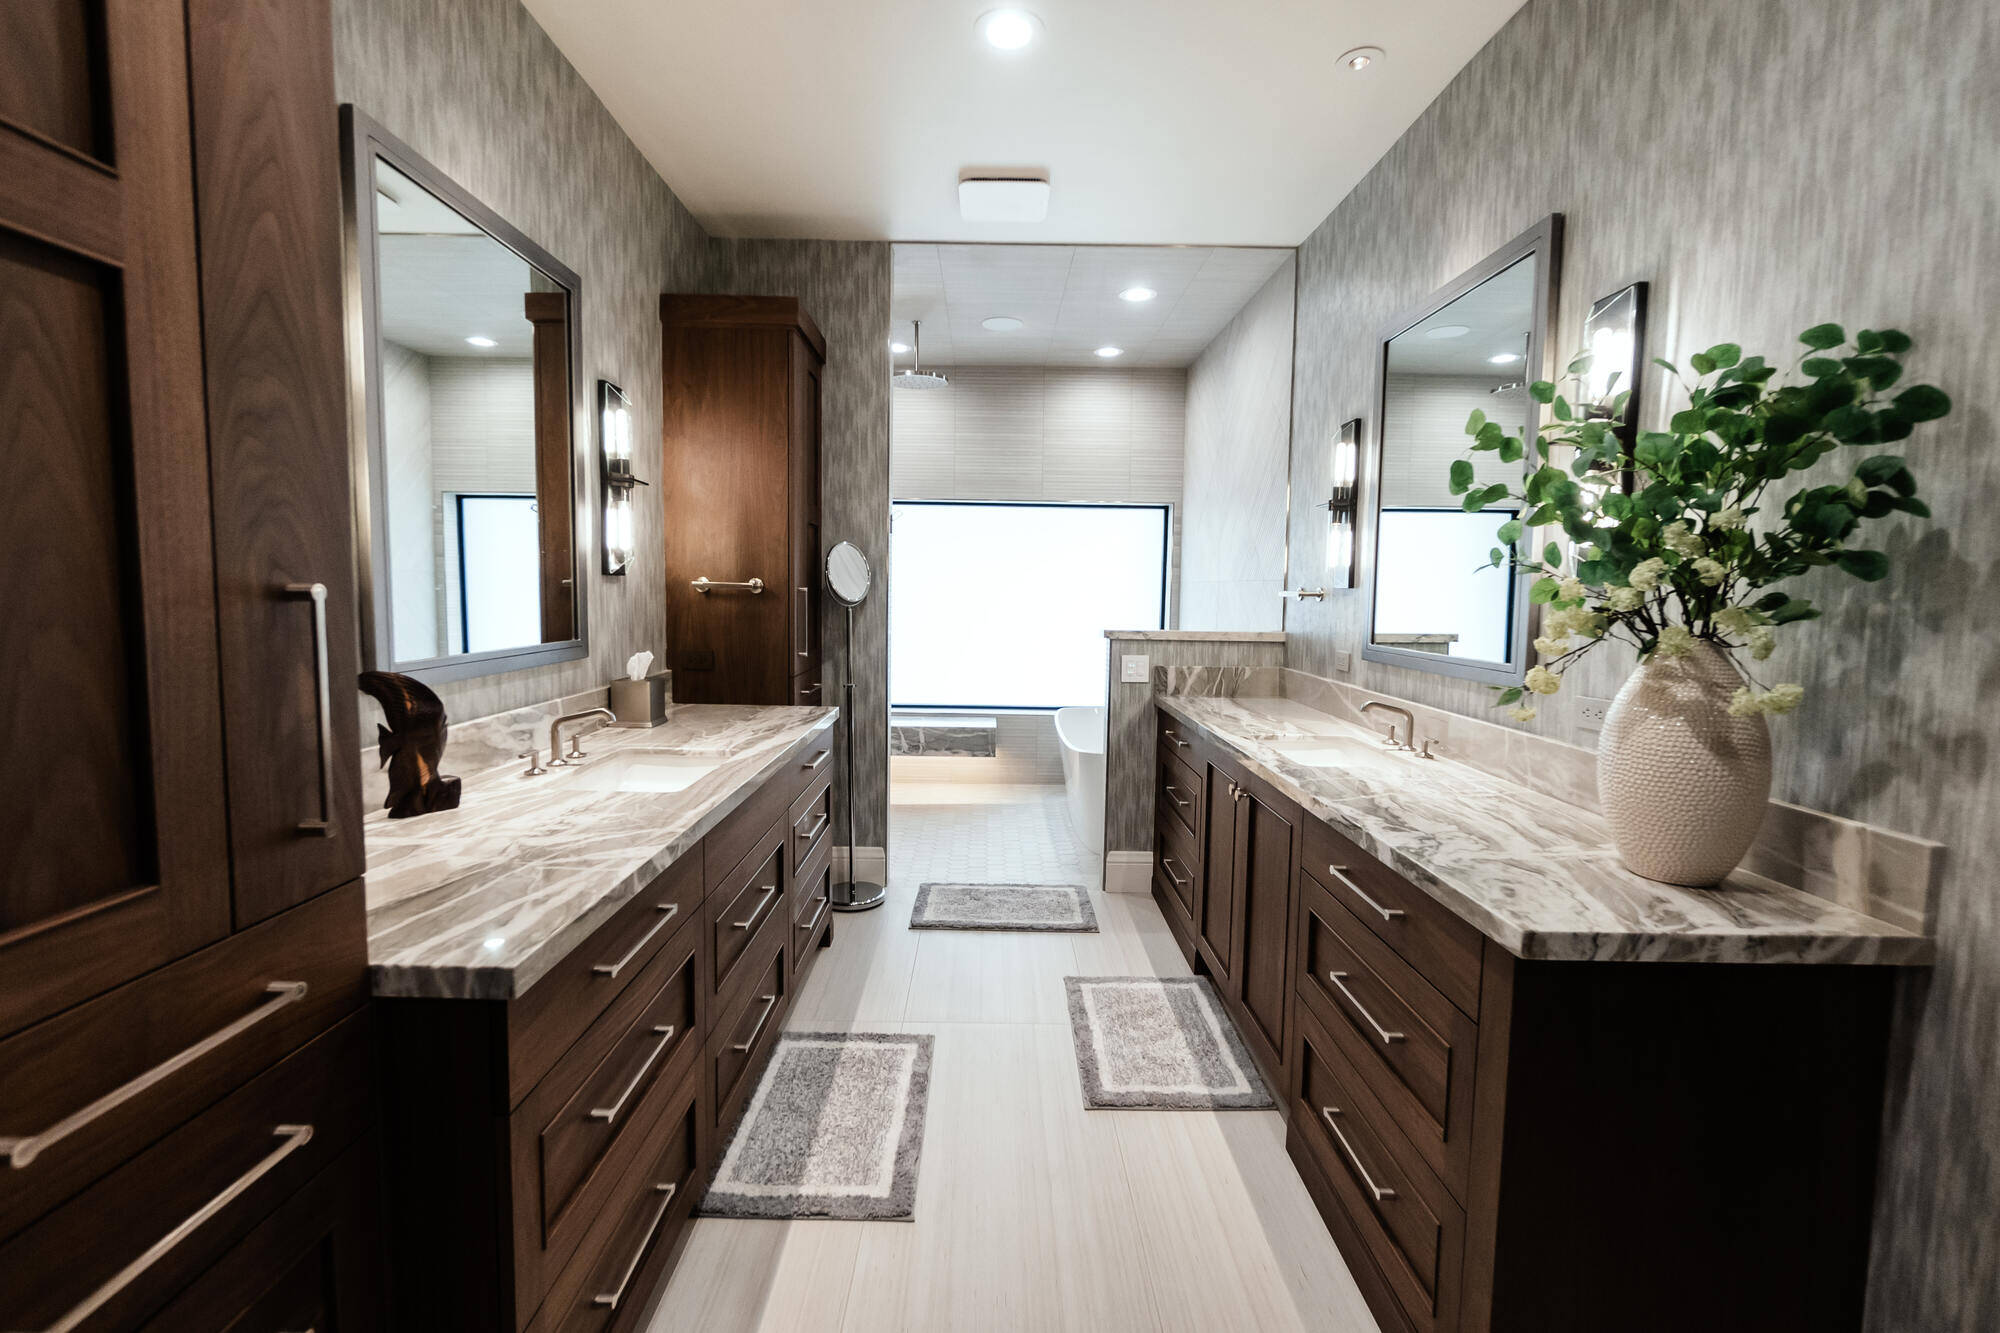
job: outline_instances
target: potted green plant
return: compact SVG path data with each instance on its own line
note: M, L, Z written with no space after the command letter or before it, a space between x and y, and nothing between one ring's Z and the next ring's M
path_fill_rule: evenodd
M1774 586L1827 565L1871 583L1888 575L1889 558L1857 541L1863 525L1896 514L1929 517L1910 468L1893 452L1862 452L1843 479L1810 486L1786 482L1839 452L1892 444L1950 411L1948 396L1929 384L1898 388L1912 340L1897 330L1862 330L1850 341L1840 325L1821 323L1800 335L1805 350L1784 382L1766 360L1725 342L1687 358L1694 380L1662 359L1688 399L1663 431L1639 432L1628 451L1616 428L1629 396L1612 381L1606 402L1575 405L1546 380L1530 386L1551 417L1528 443L1476 410L1467 424L1471 450L1522 466L1523 481L1478 485L1470 456L1451 464L1451 488L1468 512L1513 502L1490 558L1534 575L1530 600L1544 607L1537 656L1522 685L1501 689L1496 703L1521 722L1534 718L1533 697L1556 694L1565 668L1610 638L1635 646L1641 665L1619 692L1602 729L1598 761L1601 804L1627 867L1651 878L1691 885L1716 884L1737 865L1757 833L1770 792L1769 716L1791 712L1804 698L1798 683L1761 684L1736 661L1738 651L1758 663L1772 654L1776 631L1820 615L1810 600ZM1566 382L1584 383L1588 355L1569 363ZM1554 540L1533 544L1557 527L1570 546Z

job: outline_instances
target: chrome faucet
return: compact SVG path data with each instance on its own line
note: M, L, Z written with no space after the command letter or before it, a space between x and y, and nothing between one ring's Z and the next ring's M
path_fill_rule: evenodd
M1361 705L1360 712L1364 717L1372 710L1378 710L1401 717L1404 725L1404 741L1397 741L1395 723L1390 723L1385 743L1406 750L1413 750L1414 720L1410 710L1378 700L1370 700Z
M616 715L607 708L598 707L560 717L551 724L550 737L550 766L566 766L569 762L587 757L580 745L580 738L573 733L570 737L570 750L566 756L562 751L563 729L568 724L599 717L607 722L616 721Z

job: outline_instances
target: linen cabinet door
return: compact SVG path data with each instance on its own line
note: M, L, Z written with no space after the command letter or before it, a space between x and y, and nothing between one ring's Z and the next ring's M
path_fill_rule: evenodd
M153 0L10 0L0 47L0 607L0 745L9 757L0 774L0 1033L10 1032L187 954L230 929L214 603L185 44L180 8ZM24 1134L39 1126L0 1125L0 1135Z
M328 0L187 0L190 90L194 129L221 653L237 927L253 923L361 876L360 777L351 752L358 733L350 480L345 416L337 124Z
M1205 768L1203 807L1206 814L1205 845L1202 850L1201 890L1197 897L1195 916L1199 950L1221 992L1234 996L1235 936L1239 866L1240 803L1235 795L1240 789L1232 776L1218 764L1210 761Z
M1286 983L1299 831L1295 808L1270 793L1245 784L1239 805L1241 814L1239 921L1236 933L1240 949L1234 977L1245 1017L1244 1035L1267 1072L1277 1074L1277 1086L1283 1086L1290 990Z

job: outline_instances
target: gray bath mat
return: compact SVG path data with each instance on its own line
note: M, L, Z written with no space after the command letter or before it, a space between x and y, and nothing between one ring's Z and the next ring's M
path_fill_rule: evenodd
M698 1210L708 1216L773 1219L911 1220L925 1120L933 1041L929 1034L787 1033L781 1037Z
M1087 1108L1256 1109L1274 1105L1244 1044L1205 977L1067 977L1066 984L1073 1037Z
M999 931L1097 932L1098 924L1086 889L1073 885L927 883L920 886L909 928Z

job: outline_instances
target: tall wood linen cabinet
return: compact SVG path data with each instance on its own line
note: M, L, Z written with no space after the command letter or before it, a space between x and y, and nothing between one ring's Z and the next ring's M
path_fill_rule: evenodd
M660 483L665 518L664 557L668 641L671 645L675 702L814 705L821 702L820 496L821 388L826 343L814 321L794 297L663 295L663 463Z
M365 1329L379 1324L372 1056L367 1025L352 563L342 380L339 198L329 10L325 0L13 0L0 31L0 754L0 1256L0 1329Z

